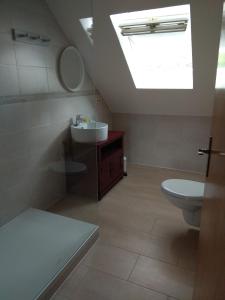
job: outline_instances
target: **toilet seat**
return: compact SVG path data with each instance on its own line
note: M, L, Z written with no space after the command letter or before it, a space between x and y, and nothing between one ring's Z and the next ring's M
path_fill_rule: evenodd
M163 190L172 196L178 198L185 199L200 200L203 198L204 194L204 183L202 182L198 182L190 180L178 179L170 179L162 182L161 186Z

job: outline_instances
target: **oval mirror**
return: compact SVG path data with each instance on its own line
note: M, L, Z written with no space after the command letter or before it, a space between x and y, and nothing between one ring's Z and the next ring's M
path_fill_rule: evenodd
M70 91L75 91L82 85L84 78L85 69L84 68L84 64L81 56L79 52L75 47L71 46L68 46L70 47L65 48L62 53L60 57L59 67L60 77L63 84L66 89Z

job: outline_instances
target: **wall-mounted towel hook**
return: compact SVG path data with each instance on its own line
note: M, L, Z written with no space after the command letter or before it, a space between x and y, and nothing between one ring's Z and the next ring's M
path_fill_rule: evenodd
M50 43L51 39L47 36L41 35L36 33L32 33L27 31L15 29L12 29L12 34L13 40L20 42L36 45L42 46L46 46Z
M29 34L29 39L34 41L39 39L40 41L40 35L37 35Z
M40 38L43 43L48 43L52 40L51 39L47 37L41 36Z
M28 33L18 33L17 36L19 38L24 38L28 37Z

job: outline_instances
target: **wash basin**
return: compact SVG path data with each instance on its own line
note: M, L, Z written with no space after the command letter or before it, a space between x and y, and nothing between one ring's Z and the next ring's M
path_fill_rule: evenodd
M72 138L75 142L84 143L94 143L107 140L108 136L108 124L100 122L91 122L89 123L82 123L78 125L71 125L71 132Z

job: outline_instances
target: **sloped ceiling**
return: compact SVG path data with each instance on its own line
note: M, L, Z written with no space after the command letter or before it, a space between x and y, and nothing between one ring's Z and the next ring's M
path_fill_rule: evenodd
M187 115L206 116L211 115L213 106L214 90L221 20L222 10L222 0L192 0L188 1L180 0L98 0L84 0L80 1L68 0L47 0L50 8L55 15L59 23L71 41L77 45L85 60L87 68L97 88L99 89L112 112L121 113L173 115ZM131 76L109 16L114 13L118 13L163 7L168 6L191 3L192 33L194 80L194 90L144 90L136 89ZM88 17L93 15L95 24L94 45L91 45L80 25L78 20L82 17Z

